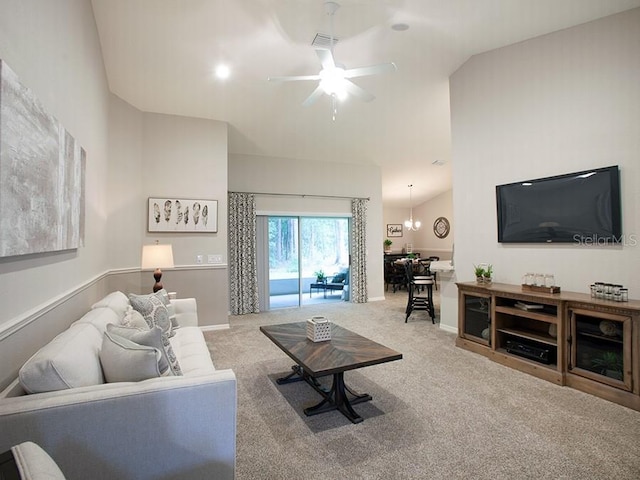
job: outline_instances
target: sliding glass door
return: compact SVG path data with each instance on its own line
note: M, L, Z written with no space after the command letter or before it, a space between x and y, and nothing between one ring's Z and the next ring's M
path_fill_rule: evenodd
M268 254L268 262L261 262L265 267L268 263L268 274L264 276L262 298L269 298L269 309L292 307L313 303L323 303L348 299L349 259L349 217L267 216L266 221L266 233L263 237L269 248L260 249ZM324 275L324 279L317 278Z

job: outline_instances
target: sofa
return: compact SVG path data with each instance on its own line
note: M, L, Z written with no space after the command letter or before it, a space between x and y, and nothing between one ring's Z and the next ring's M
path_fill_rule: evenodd
M131 298L121 292L112 292L91 307L89 311L32 356L20 369L19 377L0 394L0 452L26 441L35 442L52 457L67 479L233 479L235 470L237 389L236 378L232 370L216 370L202 332L197 326L197 305L195 299L172 299L166 307L171 314L171 332L162 336L172 361L180 368L178 373L160 367L164 360L159 348L127 344L120 336L110 334L114 329L131 327L132 311ZM142 358L145 366L151 364L152 378L136 379L138 358ZM126 356L104 357L115 346L127 354L138 355L129 363L122 363Z

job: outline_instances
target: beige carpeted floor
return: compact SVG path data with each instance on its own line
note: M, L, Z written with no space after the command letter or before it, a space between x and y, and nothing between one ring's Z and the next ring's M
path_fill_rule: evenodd
M640 413L567 387L561 387L503 366L454 346L454 336L431 324L425 312L416 312L404 324L405 291L394 294L387 291L387 300L365 304L340 303L230 317L230 329L205 333L216 368L233 368L238 380L237 458L236 479L516 479L640 479ZM340 325L403 353L403 360L347 372L344 380L355 390L371 394L374 400L354 407L365 420L356 426L336 411L307 418L301 410L320 401L318 394L303 382L279 386L274 380L288 372L293 362L257 329L260 325L301 321L314 315L324 315Z

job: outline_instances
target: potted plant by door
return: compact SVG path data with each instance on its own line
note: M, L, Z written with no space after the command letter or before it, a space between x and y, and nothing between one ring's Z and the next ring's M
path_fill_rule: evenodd
M391 252L391 248L392 242L390 239L385 239L384 242L384 250L386 253L390 253Z
M317 276L316 277L317 283L323 283L326 281L326 277L325 274L322 269L321 269L313 273Z

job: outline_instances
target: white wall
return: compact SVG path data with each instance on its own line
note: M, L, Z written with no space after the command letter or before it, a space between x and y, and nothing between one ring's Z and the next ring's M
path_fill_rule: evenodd
M52 2L48 0L35 0L30 2L0 1L0 56L18 76L22 84L31 89L47 111L59 120L86 152L86 204L85 247L67 252L13 257L0 260L0 304L2 308L0 324L14 321L36 307L72 289L105 270L108 265L108 236L106 220L108 212L108 198L107 184L104 180L108 175L108 118L109 96L90 0L69 0Z
M639 251L631 236L640 234L638 211L640 207L640 133L640 8L473 57L451 76L453 196L455 229L455 264L457 281L472 281L472 264L485 261L493 264L496 282L519 284L523 274L530 271L554 273L557 283L566 291L587 292L589 284L598 281L621 283L629 287L631 297L640 298ZM495 185L616 164L620 166L622 182L623 230L629 244L622 247L589 247L570 245L507 245L497 243ZM442 307L452 311L458 309L454 299L447 299ZM449 315L447 321L455 321L455 315Z
M368 256L367 267L369 300L378 300L384 297L383 290L382 253L383 255L381 181L379 166L371 166L340 164L328 162L315 162L269 157L229 154L229 190L241 192L278 193L356 197L369 197L367 212L367 236ZM258 210L274 212L294 212L300 214L322 212L351 214L350 200L258 196L255 203Z

